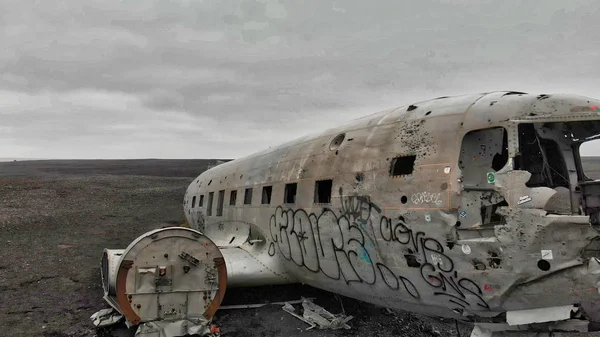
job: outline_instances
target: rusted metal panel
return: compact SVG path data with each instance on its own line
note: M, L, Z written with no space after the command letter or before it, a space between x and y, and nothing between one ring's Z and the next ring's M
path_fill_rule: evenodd
M124 315L128 323L133 325L156 321L180 322L189 320L212 319L222 300L227 286L227 267L220 251L212 241L202 234L192 229L181 227L171 227L156 230L143 234L135 240L124 250L106 250L103 259L103 284L105 291L105 296L111 305L116 302L115 309Z

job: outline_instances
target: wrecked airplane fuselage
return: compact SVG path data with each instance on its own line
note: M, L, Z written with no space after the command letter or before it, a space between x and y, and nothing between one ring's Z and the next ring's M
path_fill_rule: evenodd
M483 94L440 98L377 113L338 127L214 167L200 175L187 189L183 205L189 225L206 235L219 248L227 267L227 286L240 286L300 282L378 305L432 315L473 321L524 325L577 318L599 323L600 241L597 229L600 222L600 183L584 176L578 146L600 134L600 101L572 95L531 95L515 92L496 92Z
M600 101L571 95L530 95L511 91L487 94L436 99L375 114L325 132L293 141L272 149L220 165L200 175L187 190L183 206L189 223L215 241L232 268L227 268L231 284L243 285L300 282L383 306L434 315L479 321L505 321L504 312L571 305L579 307L591 321L600 321L598 285L600 278L598 222L600 187L584 175L577 147L600 133Z

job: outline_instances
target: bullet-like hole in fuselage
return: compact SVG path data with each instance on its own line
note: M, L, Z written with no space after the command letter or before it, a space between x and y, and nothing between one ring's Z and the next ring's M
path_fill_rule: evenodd
M551 266L549 262L546 260L543 259L539 260L537 264L539 269L543 271L546 271L550 270Z

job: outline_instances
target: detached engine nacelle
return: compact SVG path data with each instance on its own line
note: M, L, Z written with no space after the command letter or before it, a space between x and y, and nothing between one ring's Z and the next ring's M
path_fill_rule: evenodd
M219 307L224 296L227 282L227 271L223 256L216 245L200 232L189 228L179 227L172 227L154 230L141 235L124 250L104 249L101 271L104 291L104 299L127 320L128 325L136 325L141 323L162 321L165 323L187 321L196 322L210 320Z

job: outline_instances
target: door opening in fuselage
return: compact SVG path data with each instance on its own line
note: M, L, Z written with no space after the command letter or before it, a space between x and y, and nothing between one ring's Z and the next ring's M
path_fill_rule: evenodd
M587 174L588 169L581 159L581 147L600 136L600 121L596 120L584 121L523 123L518 126L519 136L519 150L514 159L514 169L527 171L532 174L526 186L531 188L538 187L546 187L554 189L557 193L548 203L544 209L550 213L561 214L590 215L592 222L600 222L600 181L591 179Z

